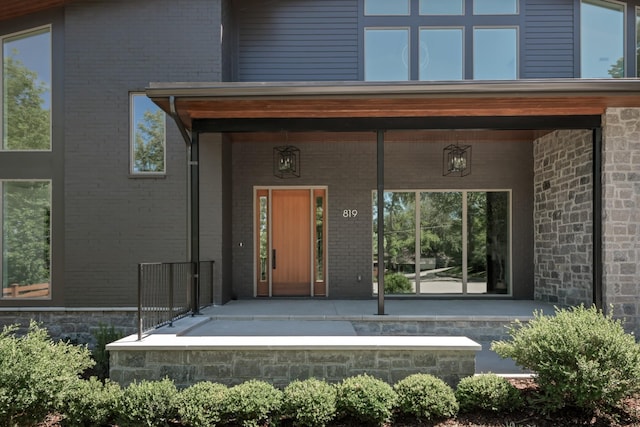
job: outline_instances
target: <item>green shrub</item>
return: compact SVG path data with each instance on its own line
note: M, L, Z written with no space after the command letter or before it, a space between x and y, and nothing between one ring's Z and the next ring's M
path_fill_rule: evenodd
M458 385L455 394L461 412L470 412L479 410L483 410L497 412L507 412L519 409L523 406L524 402L520 391L505 379L494 374L482 374L463 378Z
M455 416L458 411L458 404L453 389L442 380L432 375L426 374L413 374L395 384L394 389L398 396L398 407L401 413L414 416L419 419L430 420Z
M120 410L119 406L123 392L120 386L116 383L107 380L103 383L99 378L92 377L87 380L78 381L72 389L62 411L64 416L63 425L83 427L84 426L99 426L113 423Z
M336 405L339 416L352 418L359 422L370 424L381 425L390 418L397 401L397 396L392 387L383 381L365 374L347 378L336 386L337 397Z
M177 401L178 399L178 391L173 382L169 379L165 379L161 381L145 381L131 383L123 392L121 411L119 419L120 424L126 426L138 426L143 425L149 427L163 425L178 417Z
M25 336L17 336L18 326L5 327L0 334L0 425L32 425L43 420L48 413L61 408L74 384L80 381L79 375L93 364L88 349L82 346L74 346L65 342L52 342L46 330L32 321Z
M412 293L413 291L412 286L410 281L404 274L400 273L392 273L388 274L385 274L384 280L385 294L393 294Z
M334 418L336 413L336 392L335 388L323 381L312 378L302 381L293 381L284 389L283 414L288 418L292 419L294 425L314 427L320 427L324 426Z
M227 421L235 422L245 427L253 427L262 426L265 422L270 423L279 417L282 403L282 392L266 382L257 380L250 380L238 385L231 387L226 394L224 405L224 409Z
M635 342L634 336L624 332L621 322L616 320L593 307L587 308L581 306L568 309L556 309L555 316L545 316L538 312L534 313L534 318L527 324L516 323L510 326L509 332L511 340L494 342L491 348L501 356L513 358L517 364L535 372L541 408L545 412L552 412L569 405L586 412L618 405L624 397L634 394L640 387L640 345Z
M229 389L224 385L206 381L197 383L181 391L178 400L178 410L181 420L184 425L198 427L214 426L220 423L222 419L224 397Z
M117 340L121 339L124 335L122 331L116 329L112 326L107 327L106 325L101 324L97 330L92 334L96 340L96 346L92 352L92 356L96 363L94 369L95 375L103 381L109 377L109 354L106 349L106 345Z

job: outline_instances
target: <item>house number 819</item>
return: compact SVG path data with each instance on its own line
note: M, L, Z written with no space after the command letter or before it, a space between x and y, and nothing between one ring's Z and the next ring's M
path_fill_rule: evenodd
M354 209L347 209L343 211L343 217L346 218L355 218L358 214L358 210Z

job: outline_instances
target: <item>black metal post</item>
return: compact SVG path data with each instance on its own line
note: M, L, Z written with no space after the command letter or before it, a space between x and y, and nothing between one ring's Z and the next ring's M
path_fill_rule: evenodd
M385 315L384 302L384 274L385 270L384 259L384 131L378 130L377 133L377 230L378 258L377 262L378 266L377 272L378 284L378 315Z
M138 263L138 341L142 340L143 323L142 304L143 295L142 294L143 286L142 288L143 272L143 265Z
M174 310L174 264L170 263L168 267L169 269L169 293L168 297L169 305L169 317L170 321L169 326L173 328Z
M199 254L199 132L193 132L192 135L190 150L190 185L191 207L191 248L192 278L192 292L191 299L192 305L191 310L193 315L199 314L199 271L200 267L199 262L200 255Z
M593 284L592 288L593 294L593 303L598 309L607 310L603 305L603 287L602 283L603 265L602 242L602 210L603 206L602 201L602 128L598 127L593 130L593 157L592 161L593 169L593 239L593 267Z

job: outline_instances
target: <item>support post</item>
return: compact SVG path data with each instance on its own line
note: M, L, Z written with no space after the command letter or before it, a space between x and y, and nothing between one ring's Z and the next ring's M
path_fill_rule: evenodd
M607 310L603 305L603 287L602 283L603 265L602 240L602 210L603 206L602 201L602 128L598 127L593 129L592 139L593 145L592 155L593 175L593 212L592 216L593 220L593 235L592 239L593 243L593 249L592 258L593 264L592 268L593 272L592 287L593 297L593 303L598 309Z
M377 133L377 234L378 256L377 262L378 266L377 273L378 277L378 315L385 315L384 302L384 274L385 270L384 257L384 131L378 130Z
M199 284L200 286L199 273L200 266L199 259L199 166L199 132L193 132L190 147L190 160L189 164L190 168L191 229L191 248L192 278L192 292L191 299L192 305L191 310L193 315L199 314Z

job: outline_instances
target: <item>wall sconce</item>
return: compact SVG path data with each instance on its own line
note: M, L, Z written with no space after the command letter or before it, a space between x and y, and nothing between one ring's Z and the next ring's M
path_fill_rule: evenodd
M451 144L444 148L443 153L443 176L449 175L462 177L471 174L471 145L462 146L455 144Z
M274 176L281 178L281 179L286 178L300 177L300 150L294 146L279 146L274 148L273 153L273 170Z

